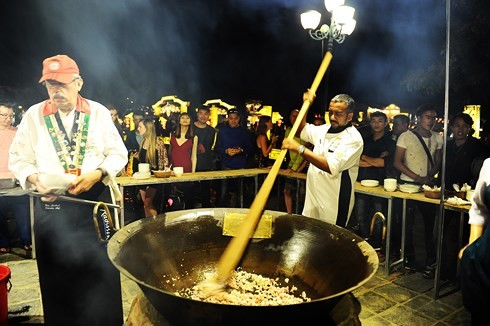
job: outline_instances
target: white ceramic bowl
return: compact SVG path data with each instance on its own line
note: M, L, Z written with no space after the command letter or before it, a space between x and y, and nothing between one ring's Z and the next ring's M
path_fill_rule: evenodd
M379 185L379 181L377 180L373 180L365 179L367 180L362 180L361 183L362 186L371 187L377 187Z
M402 184L400 185L399 186L399 190L406 193L415 193L420 192L421 187L417 185L409 184Z
M175 176L180 177L184 172L183 167L174 167L173 170Z

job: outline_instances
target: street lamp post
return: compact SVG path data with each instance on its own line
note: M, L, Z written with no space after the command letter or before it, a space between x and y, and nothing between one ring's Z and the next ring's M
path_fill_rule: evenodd
M355 8L344 5L345 0L326 0L324 1L327 11L331 13L331 21L330 26L326 24L322 24L319 29L321 18L321 13L315 10L310 10L301 14L300 16L302 25L304 29L309 31L309 35L316 40L322 41L322 58L324 55L324 40L327 39L327 51L332 53L334 40L339 44L344 42L346 35L350 35L356 27L356 20L353 19ZM325 90L326 102L328 105L328 77L329 73L328 72L325 81Z

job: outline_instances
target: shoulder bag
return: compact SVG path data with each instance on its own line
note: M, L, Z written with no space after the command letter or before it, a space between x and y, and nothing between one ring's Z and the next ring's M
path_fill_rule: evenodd
M431 154L430 151L427 146L425 142L422 138L422 136L413 130L410 130L412 133L416 135L423 147L428 157L431 164L431 167L434 166L434 162Z

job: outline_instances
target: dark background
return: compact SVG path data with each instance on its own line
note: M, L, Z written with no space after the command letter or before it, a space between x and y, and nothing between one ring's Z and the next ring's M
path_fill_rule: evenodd
M112 103L124 110L153 104L166 95L177 95L180 99L191 102L191 108L196 108L209 99L219 98L240 108L250 99L258 100L287 116L290 109L301 106L303 93L311 84L323 57L322 42L313 40L301 26L299 14L313 8L322 13L322 23L330 23L330 16L321 0L87 0L2 0L0 26L0 100L8 100L27 107L45 98L46 91L38 83L44 58L58 54L67 54L77 61L85 82L82 95L107 105ZM334 44L332 61L310 112L323 112L328 99L338 93L347 93L353 96L361 110L368 106L382 108L393 102L405 112L412 112L422 103L433 102L444 113L446 26L446 0L346 0L346 4L355 7L356 28L343 44ZM453 0L451 18L451 62L449 112L461 112L464 104L482 104L484 113L488 102L488 55L483 50L487 30L471 28L472 24L485 24L488 5L484 0Z

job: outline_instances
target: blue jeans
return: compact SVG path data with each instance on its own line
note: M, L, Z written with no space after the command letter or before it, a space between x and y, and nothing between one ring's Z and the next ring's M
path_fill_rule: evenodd
M5 247L9 245L9 238L7 220L8 212L12 211L15 219L20 240L22 245L26 245L31 244L31 231L29 209L29 195L24 195L22 196L4 196L0 197L0 247Z

